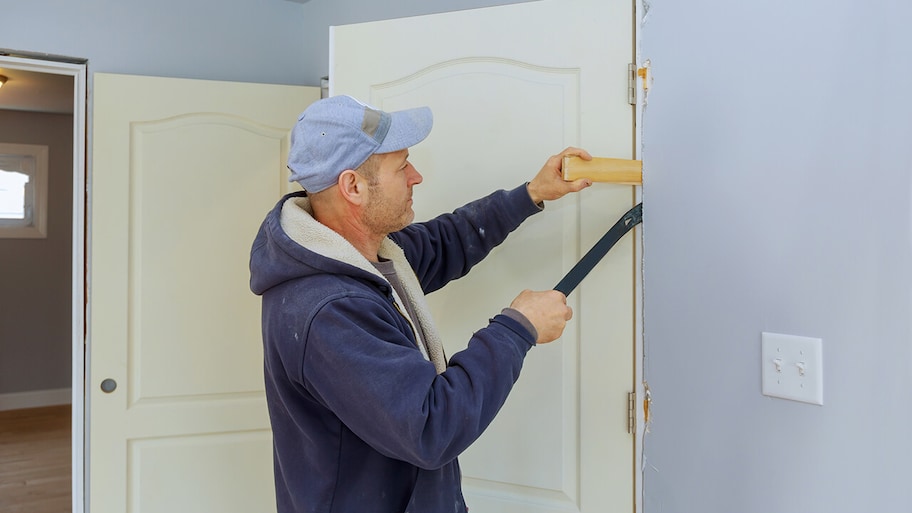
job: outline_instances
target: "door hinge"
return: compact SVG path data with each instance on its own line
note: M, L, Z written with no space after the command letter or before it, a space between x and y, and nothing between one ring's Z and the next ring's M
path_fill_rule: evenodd
M636 392L628 392L627 419L627 423L628 433L633 434L636 429L635 413L636 415Z
M636 83L637 71L637 67L635 63L628 63L628 86L627 90L628 98L628 103L631 105L636 105L637 90Z

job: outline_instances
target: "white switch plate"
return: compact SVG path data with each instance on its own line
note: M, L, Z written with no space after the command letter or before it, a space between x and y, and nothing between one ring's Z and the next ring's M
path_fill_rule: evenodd
M761 352L762 366L762 391L763 395L820 405L823 405L822 339L817 338L762 332Z

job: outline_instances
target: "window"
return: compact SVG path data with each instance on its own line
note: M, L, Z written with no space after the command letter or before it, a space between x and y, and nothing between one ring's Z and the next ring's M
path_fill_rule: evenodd
M12 144L0 143L0 238L46 238L47 203L48 147L40 145Z

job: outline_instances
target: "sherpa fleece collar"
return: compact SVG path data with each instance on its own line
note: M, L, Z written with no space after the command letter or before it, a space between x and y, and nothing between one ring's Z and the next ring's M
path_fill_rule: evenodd
M339 234L313 218L309 199L305 196L289 197L283 204L280 217L281 228L292 240L309 250L328 258L346 263L376 276L381 280L388 283L385 277L350 243ZM438 374L445 370L446 363L441 340L420 284L402 249L391 238L386 238L382 242L377 255L391 261L401 281L407 297L405 299L411 303L418 319L409 319L413 326L420 326L415 334L419 348L424 356L434 364ZM398 296L394 287L390 286L395 300L404 305L403 299ZM407 309L401 309L403 315L408 316Z

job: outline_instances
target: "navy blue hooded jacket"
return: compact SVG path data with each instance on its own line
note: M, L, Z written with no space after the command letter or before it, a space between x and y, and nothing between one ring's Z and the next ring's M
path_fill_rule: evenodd
M309 216L309 202L303 192L285 196L265 218L253 244L251 256L251 289L261 297L267 399L273 434L278 513L466 513L457 456L481 435L503 404L520 373L524 357L535 342L532 334L513 318L499 313L469 339L467 348L453 355L440 374L420 350L411 324L400 311L389 283L345 240ZM467 273L527 217L540 211L523 185L511 191L499 191L425 223L415 223L391 235L384 244L404 257L426 294Z

